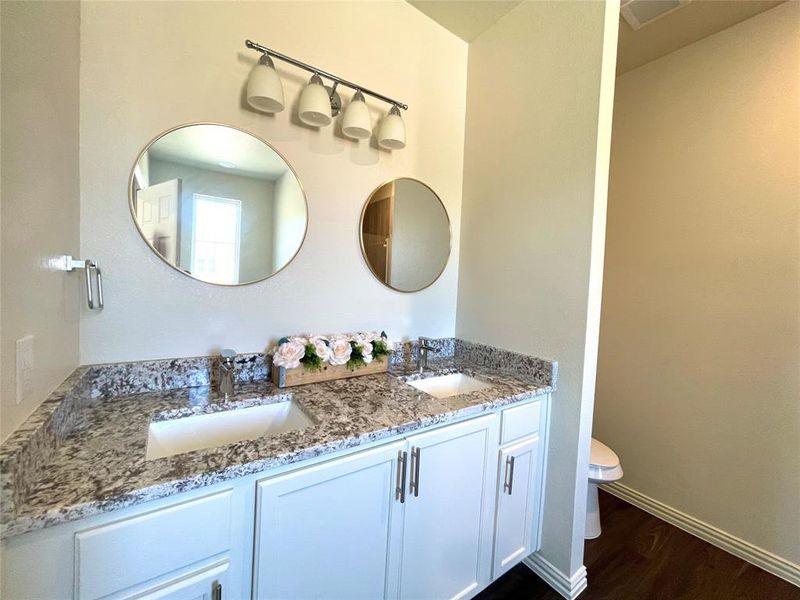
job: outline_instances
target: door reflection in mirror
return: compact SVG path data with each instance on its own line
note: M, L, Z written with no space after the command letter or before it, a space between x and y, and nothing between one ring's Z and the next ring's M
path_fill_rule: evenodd
M445 268L450 252L450 222L445 208L440 199L430 187L416 180L408 178L399 178L380 186L369 197L362 212L360 232L363 256L374 276L388 287L403 292L413 292L426 288L436 281Z

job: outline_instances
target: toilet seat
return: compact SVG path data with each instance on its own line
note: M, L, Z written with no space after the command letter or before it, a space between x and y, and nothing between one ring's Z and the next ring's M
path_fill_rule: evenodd
M591 445L589 471L589 479L596 482L608 482L615 481L621 478L623 474L619 459L615 452L598 440L592 438Z

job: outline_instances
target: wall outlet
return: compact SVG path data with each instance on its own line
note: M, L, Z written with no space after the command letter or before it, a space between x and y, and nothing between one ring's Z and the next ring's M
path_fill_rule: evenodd
M33 389L34 367L34 337L29 335L19 339L16 342L16 403L19 404L30 397Z

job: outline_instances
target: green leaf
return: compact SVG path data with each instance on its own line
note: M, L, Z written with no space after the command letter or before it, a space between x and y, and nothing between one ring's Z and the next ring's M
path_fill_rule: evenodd
M316 351L313 344L308 343L305 347L305 355L299 360L307 370L316 371L322 370L322 360L316 353Z

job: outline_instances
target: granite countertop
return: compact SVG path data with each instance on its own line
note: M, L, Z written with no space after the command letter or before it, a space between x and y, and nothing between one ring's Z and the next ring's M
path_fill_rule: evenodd
M68 434L55 448L10 510L3 506L2 538L140 503L387 438L472 415L553 391L554 367L549 380L493 368L452 356L431 361L427 376L458 371L490 382L492 387L440 400L404 383L406 379L419 377L401 363L393 365L388 373L280 389L263 380L238 385L234 397L222 402L208 385L126 395L88 403L73 423ZM150 421L181 417L285 400L292 398L314 424L303 429L234 443L226 446L149 460L145 458Z

